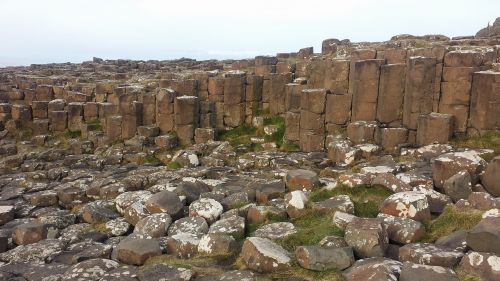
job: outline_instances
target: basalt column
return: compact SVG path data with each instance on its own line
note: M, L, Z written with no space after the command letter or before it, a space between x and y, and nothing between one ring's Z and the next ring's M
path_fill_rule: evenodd
M236 72L232 73L227 73L224 82L224 124L228 127L236 127L242 125L245 121L245 101L246 79L246 74L243 72Z
M355 68L351 70L350 83L352 87L352 112L351 121L374 121L376 118L377 102L379 86L380 68L384 60L359 60L350 65Z
M175 125L175 130L180 144L184 145L188 145L193 143L195 129L198 127L199 121L199 101L198 97L192 96L181 96L174 99Z
M432 57L410 57L407 64L407 72L405 86L405 90L403 110L403 125L409 129L416 130L419 116L422 114L427 114L432 112L433 110L436 64L436 59Z
M326 89L307 89L302 91L301 101L300 122L300 146L302 151L308 152L324 150L325 136L325 112L326 96L331 92Z

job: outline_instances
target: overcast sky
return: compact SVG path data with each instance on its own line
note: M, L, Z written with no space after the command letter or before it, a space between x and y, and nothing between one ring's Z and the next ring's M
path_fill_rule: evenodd
M182 0L178 1L136 0L0 0L0 65L27 65L33 63L66 62L79 62L90 59L94 56L112 59L120 58L141 59L169 59L183 57L201 59L218 58L246 58L261 54L296 51L303 47L314 46L315 51L320 51L322 40L328 38L348 38L352 41L386 41L393 35L405 33L418 35L431 34L443 34L449 36L472 35L500 15L500 0L416 0L412 1L398 0L305 0L295 1L249 0L245 1L229 0Z

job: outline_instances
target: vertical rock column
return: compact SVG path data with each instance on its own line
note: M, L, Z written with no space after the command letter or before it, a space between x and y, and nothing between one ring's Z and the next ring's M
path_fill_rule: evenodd
M68 115L66 110L64 110L65 108L65 101L61 99L57 99L49 102L48 107L48 114L50 126L50 131L54 132L59 131L65 131L67 127L67 123Z
M333 94L341 95L348 94L349 86L349 78L350 60L326 60L326 66L324 76L324 83L323 87L330 90Z
M224 79L220 77L210 77L208 80L208 87L209 101L214 102L215 114L215 123L216 128L224 128Z
M139 95L138 100L138 101L142 103L143 107L142 124L145 125L154 125L156 122L156 96L151 93L146 93Z
M81 125L83 122L83 113L84 106L83 108L83 103L77 102L71 102L73 103L69 103L67 108L68 110L68 130L73 132L80 131L81 129Z
M436 65L436 59L432 57L409 57L407 64L407 72L405 86L405 91L403 109L403 125L411 130L416 130L419 116L422 114L426 114L431 113L433 109Z
M269 108L271 115L278 115L283 113L286 111L285 106L285 92L286 84L292 82L293 77L293 73L287 73L285 74L272 74L270 77L270 91Z
M160 130L160 134L166 134L173 131L175 127L174 108L174 101L178 94L174 90L165 88L160 88L156 96L156 123Z
M377 103L379 86L380 70L383 60L377 60L362 60L354 62L351 66L354 66L354 70L351 70L350 82L352 95L352 112L351 121L374 121L376 118Z
M238 71L234 72L230 72L225 74L224 85L224 122L225 126L232 127L236 127L242 125L245 121L245 100L246 80L246 76L245 72Z
M259 109L262 109L262 98L263 80L263 76L255 75L247 75L246 79L245 102L245 121L248 125L252 123L252 119L256 114Z
M479 68L482 63L483 54L479 52L452 51L447 53L444 58L444 66L441 87L441 96L439 102L439 113L453 114L455 121L454 132L465 132L467 128L467 122L469 115L469 110L471 98L472 78L472 73L480 70Z
M188 145L193 143L194 134L195 130L198 126L199 122L199 101L198 97L192 96L182 96L180 97L176 97L174 101L175 123L175 128L180 145Z
M487 130L500 130L500 72L484 71L473 73L471 102L470 109L470 117L468 127L468 133L480 133Z
M305 152L320 151L324 150L325 134L325 111L326 97L330 92L326 89L307 89L302 91L300 117L300 149Z
M258 56L256 57L255 58L255 74L258 75L264 75L274 73L276 73L276 65L278 61L277 57L271 56Z
M402 123L402 113L405 88L406 70L406 64L389 64L387 65L382 65L381 68L379 90L377 103L376 120L389 127L399 127Z

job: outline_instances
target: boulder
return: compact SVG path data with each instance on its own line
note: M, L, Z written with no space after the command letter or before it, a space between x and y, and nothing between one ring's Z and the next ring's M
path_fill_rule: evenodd
M417 221L411 219L394 216L380 213L377 217L382 219L386 227L388 236L391 241L402 244L406 244L415 242L419 240L425 233L425 228L423 224Z
M186 217L180 219L176 221L169 227L168 232L168 236L172 236L176 234L188 233L195 234L205 234L209 231L209 227L205 219L201 217Z
M409 262L427 265L439 266L448 267L452 267L456 265L460 260L463 256L463 252L452 250L448 248L427 243L414 243L412 244L408 244L400 248L399 255L400 261L405 262Z
M298 217L302 215L306 212L306 205L308 201L308 199L306 195L300 190L295 190L285 195L285 202L286 210L289 216L292 218Z
M458 268L463 272L480 276L481 277L488 281L500 280L500 272L499 268L500 260L500 256L489 253L469 251L462 259Z
M397 280L400 274L402 263L391 259L377 257L379 258L369 258L356 261L353 265L342 273L342 274L347 281L357 281L361 280L366 281L378 281L383 280L392 281Z
M231 216L226 218L221 219L210 226L208 233L211 234L219 234L228 235L233 237L237 239L244 237L245 231L245 218L238 216Z
M14 206L0 206L0 226L5 224L14 219L15 215L15 211Z
M480 175L481 182L485 189L494 196L496 197L500 197L500 156L496 156L496 157L492 159L490 163L488 165L484 173Z
M12 237L14 242L18 245L25 245L35 243L46 238L51 235L49 232L50 230L54 231L54 227L49 227L48 225L37 223L25 223L27 224L22 224L15 227ZM56 237L51 237L54 238Z
M461 199L467 199L472 191L471 178L469 173L465 169L452 176L444 181L443 188L444 192L449 196L450 196L453 201L456 202Z
M282 247L268 239L257 237L251 237L246 239L242 247L241 256L244 261L249 268L258 272L262 273L281 272L279 271L289 270L291 265L291 259L288 252L282 248Z
M208 224L212 224L219 218L223 211L223 207L220 203L213 199L207 198L200 198L200 199L191 203L189 207L189 216L192 217L198 216L202 217L206 220Z
M430 280L441 281L457 281L459 280L455 272L451 269L439 266L434 266L418 264L405 262L401 270L399 281L426 281Z
M315 172L308 170L300 169L295 170L288 170L285 176L285 181L286 187L290 190L300 190L304 189L311 190L319 185L319 180L318 176Z
M141 267L138 271L137 276L140 281L155 281L159 280L170 281L189 281L193 279L196 274L192 271L185 268L177 267L163 263L156 264L152 264Z
M156 256L161 255L162 251L161 250L160 245L157 241L150 239L129 239L124 240L118 244L116 248L118 260L126 264L138 265L142 265L148 258Z
M340 195L333 197L323 201L313 203L313 204L312 208L320 212L327 213L338 211L344 212L345 213L354 214L354 204L348 195Z
M475 251L482 252L486 252L493 253L500 256L500 217L491 217L489 218L485 218L483 219L467 233L466 241L468 246Z
M298 232L295 227L292 223L288 222L278 222L276 223L272 223L264 225L256 230L252 235L252 236L270 239L271 240L282 239L294 234Z
M469 172L471 179L471 184L474 185L479 182L479 176L485 169L486 165L486 161L480 157L480 155L475 151L469 150L469 151L445 153L435 158L432 162L432 172L434 184L437 188L442 188L446 180L461 171L466 170Z
M404 218L409 218L415 220L423 220L431 218L430 210L427 197L421 192L408 191L410 192L402 192L394 194L385 199L380 208L380 211L383 213Z
M153 195L146 201L145 205L147 209L150 213L166 213L173 217L173 218L177 218L181 216L184 206L176 193L169 191L162 191Z
M198 253L198 246L200 242L201 236L200 234L183 233L179 233L168 237L166 247L168 253L173 255L179 258L184 258L184 259L192 257Z
M92 259L81 262L76 264L71 267L63 274L62 281L81 280L98 280L102 277L108 272L119 267L119 263L113 260L105 259L97 258L99 259Z
M296 258L301 267L311 270L320 271L330 270L334 269L341 270L345 269L351 266L355 261L353 252L351 247L336 248L315 246L299 246L295 251Z
M164 213L157 213L148 216L139 220L135 226L134 230L134 234L141 236L143 238L147 238L149 239L154 238L158 238L166 235L168 229L172 222L172 218L168 214Z
M389 243L387 232L385 225L381 219L361 218L356 218L347 224L345 231L345 239L348 245L352 247L356 256L360 258L377 257L383 257L388 246L388 241Z
M209 234L202 236L199 242L198 247L198 252L200 253L212 255L225 255L232 254L236 253L239 249L236 240L232 236L219 234Z

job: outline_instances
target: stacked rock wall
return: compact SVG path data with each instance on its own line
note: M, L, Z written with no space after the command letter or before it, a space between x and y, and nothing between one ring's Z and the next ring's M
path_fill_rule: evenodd
M330 141L329 135L336 135L345 131L352 143L373 142L390 151L401 144L422 145L434 142L444 142L454 133L474 134L500 129L500 73L492 70L500 59L500 49L496 47L461 48L440 45L424 48L408 48L391 45L385 46L349 48L334 40L325 43L325 54L315 56L310 48L304 48L298 53L282 53L275 56L259 56L251 60L235 61L231 63L232 70L221 73L211 71L163 72L161 64L118 61L109 64L85 63L77 67L73 65L51 66L52 75L44 76L39 73L44 67L35 65L30 68L38 75L15 72L0 75L0 126L13 133L25 129L31 129L34 135L46 135L52 132L79 131L96 145L106 144L139 136L148 139L161 137L156 143L163 143L170 138L165 135L176 135L181 144L210 139L216 129L252 124L253 117L266 111L273 116L281 115L285 117L285 140L298 143L303 151L320 151L325 149ZM98 70L107 73L98 78L81 79L78 73L94 72ZM193 61L175 61L176 66L192 67ZM147 76L149 80L135 80L132 73ZM204 65L210 68L218 68L215 62ZM63 77L55 73L67 73Z

